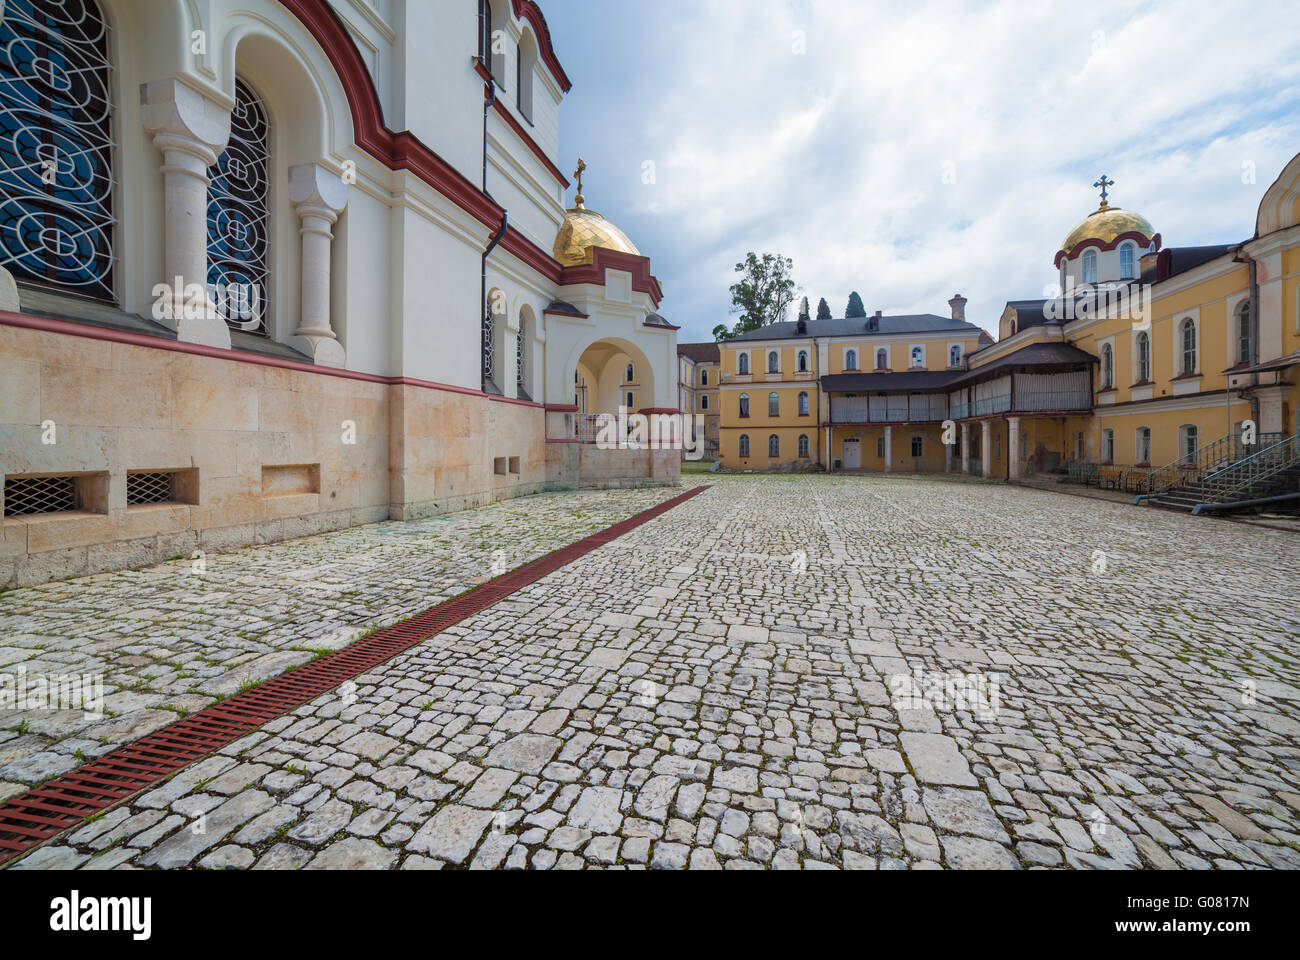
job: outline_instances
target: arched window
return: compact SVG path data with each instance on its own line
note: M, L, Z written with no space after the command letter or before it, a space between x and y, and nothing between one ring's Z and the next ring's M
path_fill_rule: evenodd
M1182 361L1182 374L1191 374L1195 372L1197 367L1196 327L1192 318L1185 318L1180 326Z
M626 393L626 400L625 407L630 411L635 407L634 398L634 393L630 391Z
M699 376L700 380L699 381L701 386L707 386L709 381L708 380L708 369L701 369Z
M960 366L961 362L961 347L956 345L950 346L949 355L949 365L952 367Z
M919 346L911 347L910 355L912 368L921 367L923 363L923 348Z
M845 370L857 370L857 354L856 350L849 349L845 355Z
M1098 257L1096 249L1089 249L1084 252L1082 259L1082 278L1084 283L1092 284L1097 282L1097 267Z
M750 439L748 435L742 434L739 439L739 456L742 458L748 458L750 455Z
M746 418L750 416L750 396L746 393L742 393L739 398L739 417Z
M749 364L749 357L747 353L740 353L738 357L738 375L747 375L750 373Z
M227 322L240 329L267 335L268 273L269 128L266 112L258 97L242 80L236 79L230 136L226 148L208 172L207 239L208 284L215 302L224 309Z
M888 355L886 349L882 348L876 351L876 370L884 370L888 369Z
M799 372L808 372L808 355L807 351L802 350L798 352L797 368Z
M1140 427L1136 429L1135 444L1135 455L1137 464L1149 464L1151 455L1151 431L1149 427Z
M769 417L775 417L779 416L779 395L775 392L771 392L768 397L769 405Z
M1133 244L1129 243L1123 243L1120 248L1120 275L1121 279L1135 279L1135 248Z
M808 392L800 392L798 396L798 414L801 416L808 416L810 411L809 396Z
M1238 348L1238 363L1247 364L1252 362L1253 347L1251 325L1251 302L1248 298L1236 307L1236 329Z
M1101 385L1103 389L1114 388L1114 357L1112 345L1108 343L1103 345L1101 353Z
M800 459L808 459L810 455L810 446L808 434L801 434L798 439L798 455Z
M627 363L625 370L625 382L630 383L635 382L635 369L633 363Z
M780 446L779 437L775 434L769 435L768 448L768 453L769 457L778 457L780 454Z
M533 81L537 59L536 44L530 32L525 30L520 39L517 49L516 103L519 112L530 124L533 119Z
M485 68L490 72L498 86L505 80L505 70L504 31L499 24L495 23L491 0L479 0L478 55Z
M15 0L4 5L0 34L0 264L21 280L67 290L98 299L113 300L113 250L111 101L107 27L94 0Z
M1148 333L1144 331L1137 335L1137 374L1139 384L1149 381L1151 372L1150 361L1150 338Z
M700 397L700 410L707 410L709 406L709 398L707 394Z
M773 350L768 352L767 359L767 373L774 373L779 372L779 355L777 351Z

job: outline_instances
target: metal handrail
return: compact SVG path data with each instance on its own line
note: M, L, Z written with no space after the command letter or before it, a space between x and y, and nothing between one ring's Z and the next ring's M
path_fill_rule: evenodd
M1148 488L1153 495L1178 487L1190 485L1222 469L1242 461L1245 456L1246 447L1236 434L1230 434L1203 445L1191 455L1182 457L1162 467L1151 470L1148 479ZM1255 446L1260 449L1273 444L1283 439L1284 433L1258 433Z
M1230 465L1207 476L1201 482L1201 499L1204 503L1229 501L1236 495L1264 480L1300 463L1300 432L1292 436L1264 448L1251 456Z

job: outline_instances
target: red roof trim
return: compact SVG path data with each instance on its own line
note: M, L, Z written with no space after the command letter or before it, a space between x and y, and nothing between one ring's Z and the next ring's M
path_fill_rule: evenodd
M593 250L593 263L564 267L560 272L559 283L566 286L587 283L605 285L605 269L610 268L631 273L633 290L648 294L657 308L662 298L662 291L657 279L649 272L649 258L596 246Z
M538 44L541 57L563 92L567 93L572 85L554 51L549 28L539 6L532 0L512 0L513 13L517 19L526 19L532 27Z
M1084 249L1088 247L1095 247L1102 251L1108 251L1116 249L1119 245L1127 240L1133 240L1145 245L1154 244L1155 250L1159 252L1162 242L1161 234L1157 233L1151 238L1137 231L1129 231L1117 236L1111 243L1106 243L1093 239L1087 239L1077 244L1070 251L1060 250L1053 261L1058 270L1062 259L1073 259Z
M486 197L480 189L410 132L395 133L385 127L379 101L373 83L351 36L325 0L280 0L281 4L298 18L315 39L333 66L346 93L353 122L353 136L355 144L391 169L410 171L485 225L495 229L499 224L504 210ZM512 227L501 245L552 282L558 281L560 265L544 251Z

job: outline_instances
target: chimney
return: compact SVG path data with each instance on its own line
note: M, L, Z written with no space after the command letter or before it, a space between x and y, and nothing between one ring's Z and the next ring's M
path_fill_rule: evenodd
M965 308L968 299L964 297L958 292L949 302L952 317L955 321L966 321Z
M867 325L868 331L878 331L880 321L882 317L882 311L876 310L873 316L868 318Z

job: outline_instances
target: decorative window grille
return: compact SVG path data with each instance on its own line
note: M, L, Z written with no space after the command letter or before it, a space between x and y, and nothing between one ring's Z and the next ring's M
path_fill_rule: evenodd
M263 335L267 334L269 191L269 125L264 107L252 90L237 78L235 86L235 103L231 116L231 133L226 149L208 171L207 244L208 273L207 280L214 301L232 327Z
M779 416L779 395L775 392L769 394L769 417L775 417Z
M489 381L493 380L495 369L494 342L494 319L490 310L485 310L482 325L482 371L484 380Z
M169 472L157 472L153 473L145 473L127 474L127 506L173 502L174 498L172 485L173 474Z
M19 516L71 511L78 510L75 479L71 476L53 476L49 477L6 477L4 484L4 516Z
M107 27L94 0L6 0L0 25L0 264L20 279L110 301L114 299L112 283L113 251L111 102Z
M743 458L748 458L750 455L750 439L748 435L741 435L739 439L739 456Z
M523 387L525 380L525 336L522 330L517 334L516 341L516 352L517 384Z
M769 441L768 445L769 453L769 457L776 457L780 455L780 448L779 437L774 434L769 436Z
M800 459L808 459L810 447L809 438L807 434L801 434L798 439L798 455Z

